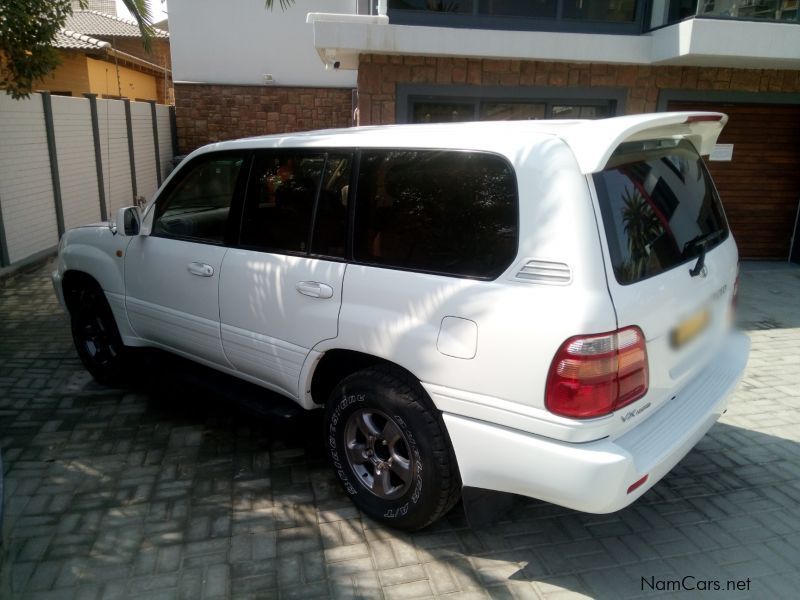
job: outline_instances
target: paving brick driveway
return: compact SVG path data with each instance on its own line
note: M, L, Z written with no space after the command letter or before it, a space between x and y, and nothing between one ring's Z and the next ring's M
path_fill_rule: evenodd
M619 598L656 596L641 579L663 588L666 581L691 576L685 583L701 587L703 581L741 580L750 591L670 593L679 597L797 598L800 561L800 268L747 265L742 277L741 317L754 345L746 377L725 417L684 461L633 506L613 515L588 515L528 500L509 519L484 530L469 529L459 507L437 525L414 535L397 534L360 516L341 494L322 455L318 421L311 417L255 416L250 402L236 403L230 396L253 397L252 388L217 382L212 388L169 376L143 377L135 389L108 389L95 385L82 369L71 346L67 320L55 302L45 267L0 285L0 445L5 463L4 561L0 597L45 598L405 598L429 596L551 598L581 597Z

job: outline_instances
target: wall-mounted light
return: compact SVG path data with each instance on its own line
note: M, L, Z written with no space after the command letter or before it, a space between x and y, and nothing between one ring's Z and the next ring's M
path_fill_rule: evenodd
M264 85L273 85L276 83L272 74L263 74L263 81Z

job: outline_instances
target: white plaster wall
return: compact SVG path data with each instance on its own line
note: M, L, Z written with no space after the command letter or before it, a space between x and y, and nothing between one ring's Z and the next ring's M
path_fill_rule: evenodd
M264 74L271 74L277 86L355 87L356 73L349 71L326 70L315 49L312 25L305 23L308 12L342 13L351 14L356 12L356 0L298 0L285 11L281 10L279 1L275 0L273 10L266 10L264 0L169 0L170 39L174 80L208 83L264 85Z
M49 157L41 95L35 94L28 100L14 100L7 94L0 92L0 205L11 264L43 250L53 247L59 242L55 211Z

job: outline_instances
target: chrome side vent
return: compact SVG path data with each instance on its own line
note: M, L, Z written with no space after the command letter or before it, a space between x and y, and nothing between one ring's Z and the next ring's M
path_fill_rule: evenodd
M568 285L572 279L571 270L569 266L564 263L532 259L534 260L528 260L521 270L517 273L515 279L526 282L532 283L554 285Z

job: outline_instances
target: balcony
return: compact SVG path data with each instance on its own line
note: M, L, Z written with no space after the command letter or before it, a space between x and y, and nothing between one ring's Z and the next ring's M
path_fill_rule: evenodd
M591 7L595 19L631 13L615 12L627 5L622 2L591 2L587 0L461 0L356 0L354 14L332 14L310 13L307 21L313 25L315 46L324 64L343 69L358 69L359 54L376 54L433 56L650 65L675 65L761 69L800 69L800 30L797 19L797 0L647 0L636 0L634 13L640 21L637 35L619 35L622 31L608 29L613 23L584 18L585 31L556 26L569 21L572 8ZM532 11L531 5L543 6L549 3L557 8L550 29L539 29L535 35L531 35L531 23L543 23L543 19L512 17L526 26L500 27L478 9L493 10L494 19L501 7L516 11ZM428 6L456 8L456 4L467 12L459 13L454 10L429 10ZM634 24L630 21L620 21L626 28ZM643 12L649 25L645 27Z

